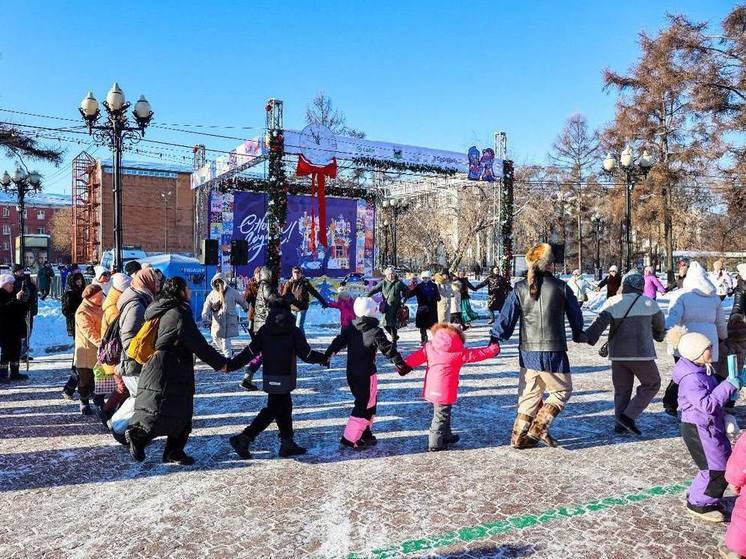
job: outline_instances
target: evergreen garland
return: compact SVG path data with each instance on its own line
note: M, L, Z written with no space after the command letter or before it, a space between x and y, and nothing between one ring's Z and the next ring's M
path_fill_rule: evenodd
M438 174L448 176L455 176L458 170L447 168L431 165L417 164L413 164L400 161L390 160L383 160L366 157L359 157L352 160L353 164L367 168L377 170L382 170L407 171L415 173L427 173Z
M287 207L288 185L283 165L284 145L284 136L281 130L275 129L268 132L268 142L270 150L268 161L268 177L266 182L268 198L267 215L267 230L268 236L266 265L272 272L273 281L276 285L279 279L282 253L281 244L282 235L287 217Z
M503 248L503 260L500 264L504 277L510 282L512 272L513 250L513 239L512 234L513 230L514 180L514 169L513 162L509 160L503 160L503 180L501 196L503 197L502 204L502 214L501 233Z

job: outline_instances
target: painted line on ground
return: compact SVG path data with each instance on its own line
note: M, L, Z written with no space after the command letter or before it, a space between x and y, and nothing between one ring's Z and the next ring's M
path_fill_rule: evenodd
M501 520L476 525L432 536L409 540L393 546L374 549L368 552L347 554L346 559L390 559L416 553L431 551L436 549L488 539L503 534L593 513L617 507L621 507L656 498L680 493L689 487L690 481L670 485L653 487L639 492L617 497L609 497L591 501L583 504L566 506L550 509L534 514L517 515Z

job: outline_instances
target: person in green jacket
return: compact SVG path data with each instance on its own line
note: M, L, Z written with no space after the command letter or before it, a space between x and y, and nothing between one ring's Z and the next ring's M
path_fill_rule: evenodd
M381 320L381 326L391 335L394 345L398 339L397 331L398 323L398 314L403 302L409 294L410 290L408 286L398 278L393 267L389 266L384 271L384 279L368 292L366 296L371 297L377 293L381 293L383 297L384 303Z

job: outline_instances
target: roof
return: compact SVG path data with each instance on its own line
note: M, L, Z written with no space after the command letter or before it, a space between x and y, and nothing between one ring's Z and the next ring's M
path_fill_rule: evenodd
M129 160L123 160L122 165L123 169L134 169L152 171L161 171L192 174L192 168L186 165L182 165L158 162L149 162ZM113 163L111 159L106 159L100 161L102 167L112 168Z
M30 206L56 206L63 207L72 205L71 195L48 193L42 192L38 194L30 194L26 196L26 204ZM17 196L13 193L7 193L0 191L0 204L17 204Z

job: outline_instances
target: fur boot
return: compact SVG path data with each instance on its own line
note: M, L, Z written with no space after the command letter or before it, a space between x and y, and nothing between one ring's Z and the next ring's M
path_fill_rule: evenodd
M517 449L524 449L536 446L536 442L528 438L528 434L534 419L527 415L518 413L514 422L511 439L511 445Z
M556 417L562 410L557 406L550 404L544 404L539 411L528 433L528 437L537 443L542 442L548 446L553 447L557 447L558 443L548 432L550 426Z

